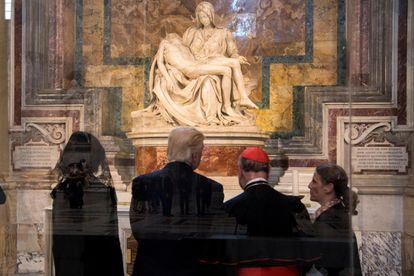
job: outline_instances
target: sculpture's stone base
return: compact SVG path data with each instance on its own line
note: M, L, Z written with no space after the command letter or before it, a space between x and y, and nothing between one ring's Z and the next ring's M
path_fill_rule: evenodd
M233 176L237 175L237 158L242 151L244 150L245 146L210 146L208 145L204 147L202 159L198 171L204 175L213 176ZM136 171L137 175L147 173L163 167L168 162L167 157L167 146L138 146L136 149Z
M233 197L241 192L237 178L237 158L246 146L223 146L205 145L201 162L197 172L198 172L215 180L222 184L224 188L225 200ZM136 175L152 172L165 166L168 161L167 158L167 146L136 146L136 159L135 164Z
M222 126L200 127L195 127L205 135L204 145L231 146L260 146L264 145L264 141L270 137L263 132L259 130L259 128L255 126L242 126L239 125L235 126ZM152 126L154 127L138 128L134 128L133 131L129 132L127 137L132 140L134 147L147 146L167 146L168 136L171 130L176 127L168 126L162 127Z

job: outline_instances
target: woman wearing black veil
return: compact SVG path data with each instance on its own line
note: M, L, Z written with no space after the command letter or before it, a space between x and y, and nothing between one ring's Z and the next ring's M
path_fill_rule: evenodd
M51 195L53 199L53 211L52 215L53 225L53 244L52 248L54 260L56 276L71 276L108 275L112 276L123 275L122 256L118 234L117 205L116 195L104 149L98 140L91 134L84 132L75 132L71 136L55 168L59 175L58 185L52 190Z

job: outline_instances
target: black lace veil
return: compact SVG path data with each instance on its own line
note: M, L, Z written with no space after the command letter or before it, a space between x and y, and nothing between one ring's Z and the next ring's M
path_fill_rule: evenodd
M79 131L73 133L63 151L55 168L59 175L59 182L61 182L68 178L79 177L85 177L90 181L99 181L107 186L113 186L113 183L107 159L106 160L105 150L97 138L91 134L86 132Z

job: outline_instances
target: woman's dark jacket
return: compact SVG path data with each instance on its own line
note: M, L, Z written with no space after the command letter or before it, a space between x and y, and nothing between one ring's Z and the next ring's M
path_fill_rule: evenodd
M123 270L122 256L118 234L118 227L116 197L114 188L105 185L98 181L96 182L85 181L85 177L73 177L64 179L52 192L53 202L53 210L52 214L53 226L53 244L52 249L53 253L56 276L84 276L95 275L120 276L124 275Z
M316 235L321 240L320 247L322 254L322 259L318 266L326 268L330 276L331 275L362 275L356 239L350 224L350 216L346 209L342 203L338 203L320 214L315 220L314 224L313 224Z

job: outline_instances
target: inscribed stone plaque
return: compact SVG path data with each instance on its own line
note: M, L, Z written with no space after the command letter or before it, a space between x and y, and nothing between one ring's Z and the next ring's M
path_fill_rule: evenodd
M29 168L53 168L57 162L59 158L59 146L16 146L15 150L13 154L14 160L14 169Z
M408 165L408 154L405 147L352 147L352 163L354 172L360 172L363 170L396 170L399 172L405 172Z

